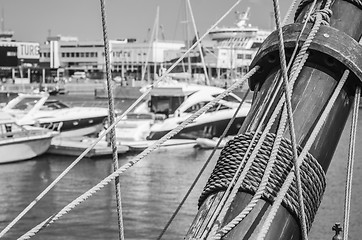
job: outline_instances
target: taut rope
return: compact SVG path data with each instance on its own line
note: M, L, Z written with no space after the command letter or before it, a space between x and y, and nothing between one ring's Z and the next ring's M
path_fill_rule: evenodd
M288 77L286 60L282 30L280 22L280 13L279 4L278 0L273 0L274 11L279 40L279 49L280 55L279 53L280 58L282 73L282 77L284 85L286 101L286 104L288 116L289 130L291 139L293 154L293 160L296 179L297 189L298 187L298 192L299 210L301 214L299 215L301 224L303 239L307 240L308 238L307 228L306 224L305 215L304 205L302 191L302 186L299 167L297 167L297 145L294 126L293 116L293 112L291 104L291 100L292 92L288 86Z
M108 39L106 17L105 4L104 0L100 0L101 8L101 13L103 33L104 42L105 60L106 66L107 88L109 107L109 121L111 125L115 122L114 101L112 90L112 84L111 80L112 76L111 71L109 53L110 55L109 43ZM121 190L119 177L115 177L115 186L116 198L118 221L119 239L124 240L124 233L122 211ZM113 161L113 171L115 171L119 168L118 159L118 152L117 148L115 127L112 127L109 133L112 151Z
M346 181L345 192L344 213L343 230L343 239L348 240L349 224L350 209L350 205L352 193L353 168L355 159L355 147L357 128L359 106L360 102L361 94L361 87L358 85L355 92L353 108L352 119L350 138L348 158L347 167Z

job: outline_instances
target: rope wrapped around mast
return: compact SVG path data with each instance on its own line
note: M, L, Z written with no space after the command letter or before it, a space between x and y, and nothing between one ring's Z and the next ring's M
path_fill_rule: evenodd
M228 142L222 151L215 167L199 199L199 207L209 195L217 192L226 190L236 171L255 133L247 132L236 137ZM325 173L317 161L312 155L308 154L301 166L301 173L302 185L308 231L309 231L322 198L326 186L325 177ZM262 197L265 201L273 202L279 190L293 166L292 157L292 147L289 139L283 138L278 152L276 161ZM268 133L266 138L239 190L253 194L257 191L272 150L274 141L276 136L274 133ZM288 209L291 214L298 218L298 197L295 179L282 203L284 207ZM261 137L261 133L257 133L257 139ZM297 153L302 152L300 146Z
M309 4L310 4L315 0L302 0L298 6L295 12L294 20L296 20L297 19L304 8L305 7ZM360 0L343 0L350 3L354 5L362 10L362 1Z

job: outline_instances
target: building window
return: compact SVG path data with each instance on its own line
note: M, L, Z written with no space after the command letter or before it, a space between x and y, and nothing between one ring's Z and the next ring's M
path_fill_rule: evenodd
M237 54L237 59L243 59L244 58L244 54Z
M65 57L65 53L62 53L61 56L64 57Z
M75 54L73 51L71 54L72 59L73 57L74 59Z
M90 57L90 53L88 52L86 52L85 55L86 58L89 58Z
M80 55L80 57L84 58L84 52L81 52Z
M75 52L75 57L79 58L79 52L77 52L76 54Z
M70 57L70 53L68 51L66 54L67 59L68 58Z
M250 54L245 54L245 59L252 59L252 55Z

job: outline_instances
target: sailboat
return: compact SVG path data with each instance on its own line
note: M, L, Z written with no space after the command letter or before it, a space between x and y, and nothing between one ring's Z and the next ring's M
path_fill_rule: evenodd
M80 196L57 213L51 215L20 238L27 239L53 223L121 174L144 158L149 153L181 130L185 126L211 107L245 81L249 80L250 87L254 94L252 105L238 135L228 142L220 153L217 163L199 199L199 208L194 220L186 234L185 239L291 239L307 239L326 186L325 176L350 112L352 112L351 143L348 165L344 223L343 228L344 239L348 238L348 215L354 154L354 144L361 88L362 72L360 68L362 47L357 43L362 33L359 24L362 5L352 1L330 0L302 1L297 10L294 23L281 27L278 1L273 0L277 29L263 43L252 63L249 73L222 93L213 101L206 105L139 155L119 168L88 191ZM342 229L338 224L333 227L336 233L333 239L342 239L341 233ZM16 221L0 233L2 237ZM113 122L107 131L113 128L117 122ZM122 229L120 226L120 239L123 239Z

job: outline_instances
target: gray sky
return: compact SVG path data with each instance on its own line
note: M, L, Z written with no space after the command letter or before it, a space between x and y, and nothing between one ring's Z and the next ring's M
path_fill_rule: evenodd
M75 36L82 40L102 40L102 33L100 11L100 1L95 0L0 0L0 6L4 11L5 28L13 30L15 39L19 41L27 41L44 42L50 31L52 35ZM185 0L106 0L106 6L107 22L109 38L114 39L133 37L143 41L149 38L148 29L152 29L158 5L160 10L159 22L162 27L166 39L173 40L182 40L186 38L184 20L185 22ZM237 0L191 0L195 20L200 36L211 26L234 4ZM235 20L235 11L244 11L250 6L250 23L264 29L270 29L272 25L271 19L272 5L272 0L243 0L228 16L219 26L231 26ZM287 0L280 0L282 17L284 15L291 1ZM190 23L190 32L193 27Z

